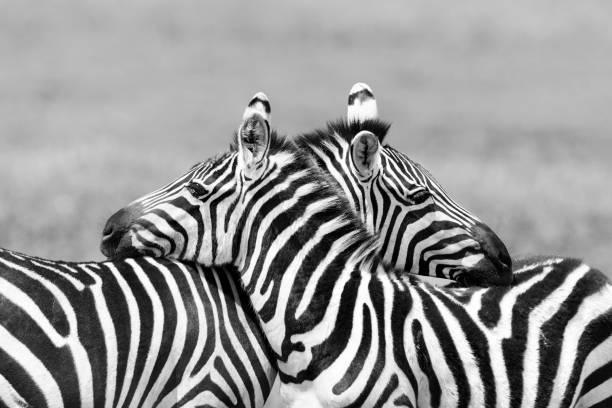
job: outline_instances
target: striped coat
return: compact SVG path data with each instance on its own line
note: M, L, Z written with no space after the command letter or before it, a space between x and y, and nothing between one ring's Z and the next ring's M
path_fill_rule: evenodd
M170 196L160 197L134 218L110 250L117 255L136 252L166 255L207 264L233 263L259 317L278 364L283 399L290 407L351 407L406 406L461 407L478 406L519 407L606 407L612 400L612 286L602 273L572 259L550 259L518 269L514 286L482 288L437 288L386 267L379 255L379 242L347 207L346 198L294 143L270 133L266 113L256 96L247 109L235 148L202 164L198 178Z
M236 286L231 271L202 268L196 265L154 258L136 258L100 263L74 263L51 261L0 249L0 400L5 406L58 407L196 406L233 407L262 407L267 397L276 373L268 346L247 298Z

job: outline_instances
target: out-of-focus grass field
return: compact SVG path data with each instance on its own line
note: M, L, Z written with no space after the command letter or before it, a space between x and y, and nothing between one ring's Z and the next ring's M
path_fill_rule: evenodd
M429 168L454 197L497 230L514 255L540 253L582 257L611 275L612 215L612 4L608 1L539 0L506 2L475 0L458 3L401 0L380 2L335 1L255 2L136 1L132 2L74 0L41 2L0 0L0 246L50 258L76 260L103 259L97 248L103 223L113 211L181 174L193 163L224 149L241 118L243 107L254 92L264 90L271 99L275 126L289 133L306 131L344 113L348 89L354 82L364 81L373 86L382 116L394 122L388 142Z

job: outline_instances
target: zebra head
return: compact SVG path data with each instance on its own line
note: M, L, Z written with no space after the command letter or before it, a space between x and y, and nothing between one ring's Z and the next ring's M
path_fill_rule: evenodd
M294 144L278 135L270 128L270 105L264 93L257 93L250 101L244 113L242 122L231 146L230 151L195 165L187 173L168 185L136 200L113 215L106 224L101 245L102 253L111 258L142 254L193 261L206 265L226 264L245 252L245 245L253 244L241 239L241 233L253 218L262 216L268 209L258 207L256 202L252 207L244 208L247 198L253 199L269 193L269 186L261 181L271 174L279 177L291 165L290 154L282 152L284 146ZM300 176L293 174L292 180Z
M382 145L390 125L378 118L377 104L371 88L363 83L357 83L351 89L348 100L347 118L328 123L327 128L301 135L296 141L303 150L310 152L320 168L332 176L344 192L351 206L372 233L378 233L381 241L381 253L384 261L396 269L414 273L460 280L467 284L509 284L512 278L511 261L505 245L489 227L454 201L426 169L389 145Z

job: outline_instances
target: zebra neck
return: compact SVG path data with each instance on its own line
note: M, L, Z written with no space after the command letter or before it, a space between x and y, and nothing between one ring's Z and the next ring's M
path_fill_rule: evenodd
M291 334L315 325L330 302L338 302L336 284L359 278L360 274L370 275L378 264L378 248L377 239L367 233L363 226L347 211L346 202L335 197L311 191L299 196L295 205L286 206L259 219L244 238L256 243L250 246L243 258L245 262L241 269L241 279L261 320L264 331L277 356L286 355L292 347L289 338Z

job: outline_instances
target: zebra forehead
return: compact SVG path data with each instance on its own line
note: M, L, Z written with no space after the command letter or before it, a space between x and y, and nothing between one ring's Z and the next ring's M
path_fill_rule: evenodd
M385 168L391 168L387 163L393 163L397 166L399 166L396 170L404 176L411 177L411 181L421 184L427 180L432 182L438 184L436 180L428 170L419 163L411 159L403 153L388 145L384 145L381 154Z

